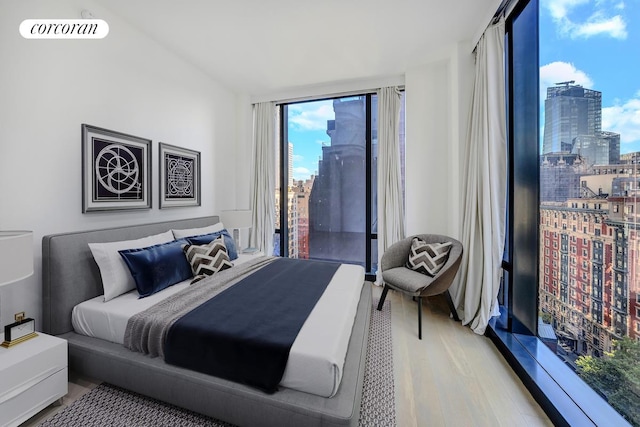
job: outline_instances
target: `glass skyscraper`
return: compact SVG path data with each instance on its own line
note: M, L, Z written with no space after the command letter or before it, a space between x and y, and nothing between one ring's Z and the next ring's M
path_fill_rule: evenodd
M543 146L543 154L558 152L572 152L575 138L581 136L599 136L601 129L601 92L585 88L578 85L573 85L573 81L559 83L555 86L547 88L547 97L545 101L545 120Z

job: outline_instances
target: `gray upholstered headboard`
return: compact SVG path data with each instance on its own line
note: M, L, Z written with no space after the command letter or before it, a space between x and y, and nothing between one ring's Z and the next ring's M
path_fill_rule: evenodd
M43 315L42 324L43 332L56 335L72 331L71 314L73 307L81 302L95 297L103 293L99 270L87 243L96 243L135 239L173 229L180 229L206 226L218 222L217 215L199 218L189 219L88 231L83 231L43 236L42 244L43 280Z

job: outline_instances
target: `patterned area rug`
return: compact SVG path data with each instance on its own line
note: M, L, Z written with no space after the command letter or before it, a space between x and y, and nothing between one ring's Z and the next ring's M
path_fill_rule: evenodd
M371 316L370 331L367 348L366 366L363 389L359 426L364 427L376 426L385 427L396 427L395 408L395 398L393 368L393 349L391 331L391 316L390 301L386 300L381 311L377 311L378 298L373 301Z
M85 427L108 426L135 426L172 427L177 426L194 427L198 426L209 427L233 427L233 425L140 395L103 382L98 386L64 409L38 425L43 427L64 426L81 426ZM359 425L363 427L376 426L392 427L396 425L395 412L390 303L386 301L381 312L376 310L377 299L372 303L369 341L368 339L364 386Z

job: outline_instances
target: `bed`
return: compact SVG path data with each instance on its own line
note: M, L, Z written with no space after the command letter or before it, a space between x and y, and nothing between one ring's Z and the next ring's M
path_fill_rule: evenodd
M350 336L347 340L347 351L338 387L330 392L334 397L325 397L294 389L296 385L282 387L276 393L268 394L248 386L167 364L159 357L154 358L128 350L116 339L92 337L75 332L72 323L72 311L77 304L94 299L103 293L99 271L87 243L108 242L138 238L173 229L201 227L217 222L217 216L126 227L51 235L43 237L43 331L66 339L69 344L69 364L73 371L188 409L238 425L275 426L349 426L358 424L365 360L371 297L370 287L364 285L355 304L355 318Z

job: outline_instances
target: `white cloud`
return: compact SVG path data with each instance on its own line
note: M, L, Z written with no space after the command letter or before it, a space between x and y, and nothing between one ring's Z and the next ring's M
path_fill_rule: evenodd
M627 35L626 24L620 15L609 18L599 17L593 17L583 24L575 25L570 29L571 38L589 38L589 37L601 34L608 35L613 38L620 39L626 39Z
M310 170L304 167L294 167L293 170L294 174L309 174L311 173Z
M327 120L331 120L335 118L332 102L330 101L326 101L322 102L319 102L296 104L289 106L289 121L302 130L326 130Z
M621 137L621 144L626 144L636 142L640 142L640 96L629 100L623 103L617 102L613 106L602 108L602 129L608 131L620 133Z
M558 33L562 36L567 36L573 38L588 38L599 35L607 36L618 39L626 39L627 35L626 27L626 23L623 17L619 14L614 15L613 12L620 13L625 7L624 2L619 1L613 5L611 1L605 0L595 0L593 8L590 4L590 0L543 0L543 6L548 10L556 25ZM589 5L592 12L586 19L575 17L579 13L575 10L584 5ZM580 12L584 12L583 8Z
M311 176L312 172L307 168L303 167L296 167L294 168L293 169L293 179L297 181L299 180L303 180L307 179Z
M562 19L566 17L572 9L582 4L589 3L589 0L543 0L542 4L548 9L551 15L555 19Z
M625 8L625 3L622 1L621 1L615 5L615 8L619 10L624 10Z
M298 155L294 154L292 157L294 162L300 162L304 161L304 156L300 155Z
M555 86L556 83L574 80L576 85L581 85L587 88L593 88L594 83L590 77L584 72L578 69L571 63L558 61L545 65L540 68L540 97L541 103L546 97L546 89L551 86Z

